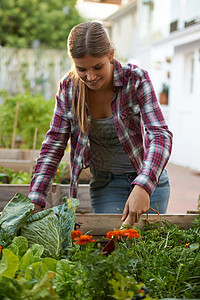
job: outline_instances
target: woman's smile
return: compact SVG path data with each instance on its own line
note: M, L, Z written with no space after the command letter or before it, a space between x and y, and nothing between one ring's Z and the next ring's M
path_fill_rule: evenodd
M73 59L75 64L77 74L81 80L85 82L85 83L88 87L89 88L93 90L101 89L105 89L109 86L111 85L113 77L113 66L114 65L110 64L110 59L109 55L104 56L100 57L95 57L88 54L83 58L77 58Z

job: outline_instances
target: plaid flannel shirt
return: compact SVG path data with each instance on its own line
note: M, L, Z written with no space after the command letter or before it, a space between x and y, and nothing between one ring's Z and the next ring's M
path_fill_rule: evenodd
M152 84L147 72L132 64L121 65L117 60L114 60L114 70L113 87L115 91L115 99L111 105L115 127L118 137L125 151L131 160L133 165L133 169L137 171L137 176L132 184L136 184L141 186L151 195L170 156L172 144L172 134L168 129L155 94ZM70 162L71 169L70 188L70 196L76 198L77 194L79 175L82 169L88 167L90 162L90 145L88 135L80 132L77 122L73 122L72 101L72 95L73 79L67 74L60 83L56 98L56 103L49 131L47 133L40 152L40 156L37 162L33 178L30 187L29 198L35 203L45 206L46 197L61 159L64 154L69 138L71 139ZM77 91L75 100L77 105ZM89 118L90 113L88 109Z

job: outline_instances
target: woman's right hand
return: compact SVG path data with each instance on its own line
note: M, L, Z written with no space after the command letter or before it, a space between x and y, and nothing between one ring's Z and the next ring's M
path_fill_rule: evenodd
M41 209L41 205L37 204L34 204L34 211L33 209L32 214L34 214L40 211Z
M150 206L150 197L147 191L142 187L138 185L135 185L131 193L130 194L125 206L122 218L123 225L133 225L139 221L141 214L147 212Z

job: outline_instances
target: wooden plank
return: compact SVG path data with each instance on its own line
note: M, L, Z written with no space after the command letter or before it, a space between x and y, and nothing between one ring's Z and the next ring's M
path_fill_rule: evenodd
M11 159L13 160L4 159L0 159L0 166L6 168L6 169L9 168L13 170L14 172L18 172L22 170L22 171L27 172L31 171L30 170L30 166L31 160L17 160Z
M78 192L78 196L77 197L80 201L80 207L77 208L78 211L89 212L91 212L92 211L90 199L89 186L89 184L79 184ZM60 189L61 197L60 195L61 201L63 197L69 197L70 188L69 184L62 184L61 186L60 184L61 191Z
M16 132L18 119L18 115L20 103L19 100L16 104L15 118L14 120L13 131L11 144L11 148L15 148L15 146Z
M121 222L121 215L119 214L82 214L76 213L76 223L81 224L80 230L84 233L89 232L93 235L101 236L105 236L108 231L116 229L119 229L122 223ZM178 225L180 229L188 229L192 224L192 222L196 216L197 215L191 214L172 215L162 214L164 215L160 215L159 221L161 225L162 223L160 222L164 221L168 221L173 224L177 224ZM135 223L135 227L137 227L142 228L144 225L144 221L146 217L145 215L142 215L139 222ZM151 220L155 220L155 214L154 216L153 214L148 216L150 221Z
M4 207L13 197L16 193L21 193L27 196L29 192L29 184L17 185L19 184L1 184L0 187L0 211L2 211ZM69 197L70 184L63 185L57 184L53 184L48 193L47 197L46 208L49 208L57 205L62 204L62 198L65 197ZM90 212L92 211L90 202L89 189L89 185L84 185L80 184L79 186L79 190L78 197L80 201L80 207L78 208L79 212Z
M13 198L16 193L21 193L27 196L28 194L29 188L29 184L20 185L14 184L13 185L7 184L1 184L0 187L0 211L2 211L6 204Z

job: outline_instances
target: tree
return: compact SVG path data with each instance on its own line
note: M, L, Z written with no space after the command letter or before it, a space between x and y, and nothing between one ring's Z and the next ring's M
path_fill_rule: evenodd
M0 0L0 45L6 47L29 48L39 43L41 47L60 49L66 49L66 39L72 27L79 23L84 21L75 7L76 0L4 0Z

